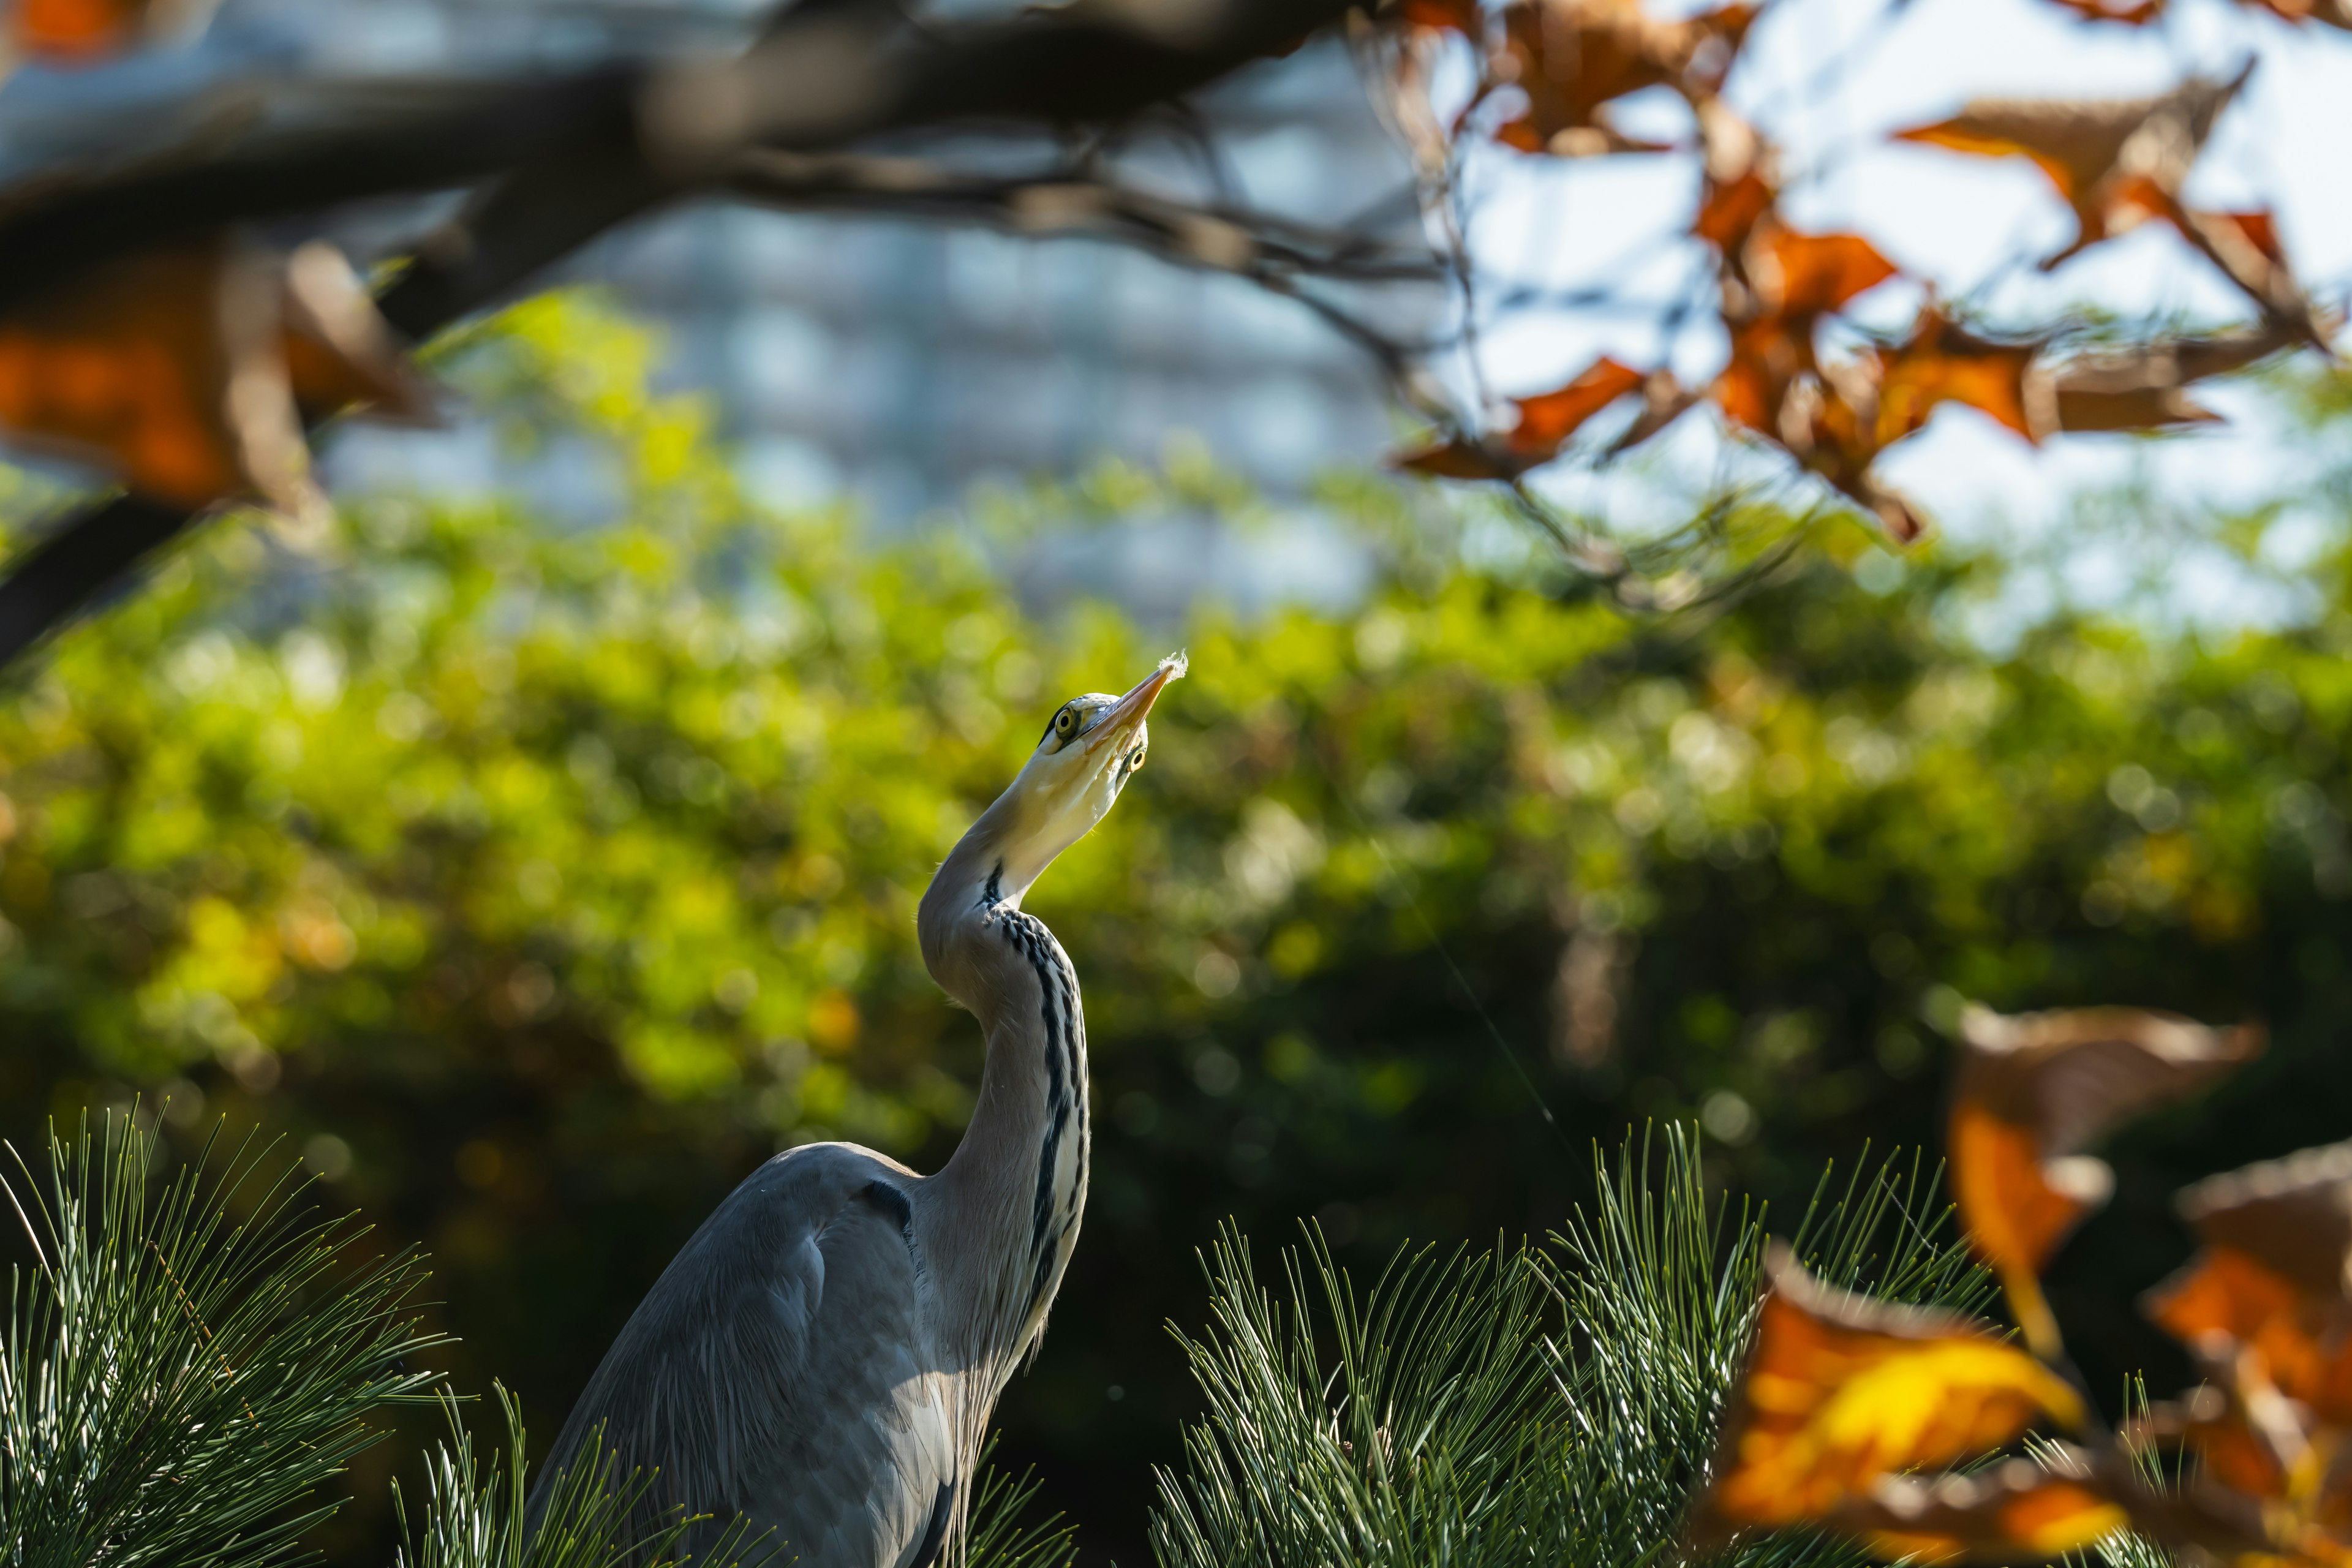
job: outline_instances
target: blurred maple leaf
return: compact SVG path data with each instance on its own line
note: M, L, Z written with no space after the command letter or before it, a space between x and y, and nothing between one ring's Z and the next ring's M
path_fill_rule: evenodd
M2139 100L2103 102L1986 100L1969 105L1954 118L1895 133L1897 139L1981 156L2022 155L2036 163L2074 212L2078 227L2074 240L2039 263L2046 271L2088 247L2155 216L2170 217L2178 209L2179 191L2217 119L2252 71L2252 64L2226 83L2191 78L2168 93Z
M2189 1268L2151 1295L2149 1317L2210 1362L2225 1362L2241 1348L2255 1353L2263 1377L2332 1425L2352 1425L2352 1142L2310 1150L2208 1180L2182 1193L2179 1206L2205 1246Z
M1691 231L1696 236L1728 251L1742 246L1756 226L1772 208L1778 194L1760 172L1750 167L1720 184L1710 178Z
M1823 1285L1806 1273L1784 1245L1775 1243L1765 1259L1766 1288L1748 1358L1733 1393L1706 1488L1695 1505L1689 1534L1697 1543L1717 1542L1741 1529L1821 1521L1899 1471L1957 1462L1991 1452L2043 1419L2071 1427L2083 1424L2087 1409L2074 1387L1980 1321L1946 1311L1884 1303Z
M2133 1520L2128 1501L2080 1449L2054 1444L2032 1459L2011 1458L1980 1474L1936 1478L1890 1477L1833 1513L1828 1522L1833 1531L1860 1537L1875 1556L1915 1561L1925 1568L1966 1560L2007 1564L2024 1555L2042 1561L2084 1550L2099 1541L2130 1529Z
M2057 423L2047 388L2035 384L2031 373L2044 340L1991 340L1969 331L1932 303L1921 314L1909 339L1895 348L1876 350L1875 445L1879 449L1923 427L1935 408L1947 402L1973 407L2036 444Z
M26 57L66 62L92 60L116 52L136 34L147 8L145 0L16 0L9 20L16 48Z
M358 400L382 403L412 418L430 413L421 387L341 257L323 246L305 247L290 263L215 238L152 251L103 267L72 287L50 291L0 318L0 424L28 443L113 468L135 490L193 510L233 498L257 498L289 515L307 515L318 506L297 399L321 416Z
M16 54L54 65L87 64L104 59L157 34L184 30L202 22L212 9L215 0L16 0L9 7L5 29Z
M1726 326L1730 335L1730 356L1709 392L1729 419L1781 446L1805 467L1874 513L1895 539L1906 542L1924 531L1925 522L1907 500L1879 484L1868 470L1880 444L1875 436L1876 389L1871 368L1848 364L1826 371L1817 357L1816 332L1820 321L1867 289L1897 275L1897 268L1864 237L1851 234L1807 235L1790 230L1767 213L1738 247L1725 250Z
M1496 139L1521 151L1579 157L1612 152L1665 151L1664 144L1630 140L1608 124L1601 111L1610 101L1646 89L1664 85L1696 100L1717 92L1757 13L1756 5L1736 4L1679 21L1663 20L1647 16L1639 0L1518 0L1504 11L1504 42L1489 69L1490 83L1517 86L1528 100L1523 112L1496 130Z
M1872 468L1885 447L1922 428L1936 407L1951 401L1973 406L2032 441L2053 423L2048 389L2032 374L2039 341L2001 342L1980 337L1954 322L1931 301L1906 341L1828 367L1811 363L1807 379L1783 384L1768 433L1805 467L1877 517L1894 540L1908 543L1926 526L1910 502L1878 481ZM1749 378L1744 386L1735 378L1725 390L1750 398L1770 390L1762 378L1773 363L1758 359L1758 341L1785 364L1793 357L1789 347L1752 330L1736 340L1732 370Z
M1549 393L1514 400L1519 416L1515 427L1472 441L1459 437L1391 458L1396 468L1433 476L1469 479L1509 479L1557 457L1563 445L1585 422L1618 398L1644 385L1644 374L1604 355L1566 384Z
M2163 1103L2186 1098L2259 1053L2265 1037L2257 1026L2219 1030L2169 1015L2123 1008L2097 1008L2004 1016L1972 1004L1960 1018L1961 1061L1948 1134L1955 1200L1973 1247L1998 1273L2030 1345L2046 1358L2058 1353L2059 1335L2036 1278L2057 1245L2086 1212L2105 1202L2113 1185L2110 1169L2082 1152L2116 1123Z
M1733 276L1726 324L1731 334L1730 357L1713 392L1728 418L1768 436L1780 437L1781 405L1799 374L1818 370L1813 333L1822 316L1841 308L1867 289L1895 276L1898 269L1862 237L1848 234L1808 235L1792 232L1774 221L1760 224L1727 266Z

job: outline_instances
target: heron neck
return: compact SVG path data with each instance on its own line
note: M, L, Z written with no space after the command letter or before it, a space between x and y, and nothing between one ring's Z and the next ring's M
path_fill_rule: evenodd
M986 1059L972 1119L958 1149L933 1182L944 1223L937 1233L954 1255L938 1259L942 1272L962 1276L953 1298L970 1303L965 1330L974 1352L1001 1353L1006 1366L1038 1333L1075 1240L1084 1201L1090 1142L1085 1027L1076 973L1055 936L1004 889L1002 865L983 831L985 817L941 868L921 902L918 924L927 967L944 990L976 1014L985 1032Z

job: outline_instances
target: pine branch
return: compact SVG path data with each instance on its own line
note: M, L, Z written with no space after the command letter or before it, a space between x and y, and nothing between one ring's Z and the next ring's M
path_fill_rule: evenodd
M416 1396L436 1375L405 1370L404 1359L440 1342L408 1317L427 1273L406 1254L353 1268L344 1259L367 1231L349 1220L316 1220L302 1205L299 1166L270 1170L267 1151L248 1142L215 1166L215 1145L157 1189L147 1180L158 1142L129 1119L110 1118L95 1141L86 1126L71 1147L52 1138L43 1183L17 1158L22 1181L4 1184L37 1257L30 1270L11 1270L7 1333L0 1347L0 1559L16 1568L203 1563L211 1568L265 1568L294 1560L300 1534L335 1509L317 1489L381 1436L365 1419L387 1403Z
M1259 1284L1244 1238L1228 1228L1210 1254L1213 1328L1198 1341L1181 1334L1207 1412L1187 1433L1182 1472L1161 1471L1150 1536L1160 1568L1391 1568L1434 1563L1633 1568L1664 1560L1707 1453L1751 1326L1763 1219L1707 1196L1695 1142L1675 1130L1656 1161L1646 1139L1597 1169L1597 1201L1546 1248L1402 1253L1361 1297L1310 1229L1304 1251L1286 1253L1280 1292ZM1907 1300L1981 1300L1990 1287L1942 1225L1933 1183L1889 1164L1856 1173L1833 1198L1827 1179L1798 1230L1797 1247L1828 1276ZM1740 1548L1741 1568L1862 1564L1852 1550L1798 1534Z

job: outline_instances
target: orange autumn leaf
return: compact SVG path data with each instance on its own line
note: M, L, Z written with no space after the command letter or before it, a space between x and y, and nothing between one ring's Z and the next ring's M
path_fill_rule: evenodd
M1971 1005L1959 1024L1962 1058L1948 1135L1955 1200L1973 1248L1999 1273L2021 1326L2039 1354L2057 1353L2057 1330L2041 1296L2037 1276L2058 1244L2112 1189L2112 1173L2083 1152L2112 1127L2134 1115L2194 1093L2261 1051L2263 1031L2251 1025L2221 1031L2170 1015L2121 1008L2100 1008L2004 1016Z
M1818 368L1812 335L1820 316L1839 309L1864 291L1896 275L1897 269L1866 240L1853 234L1806 235L1769 222L1760 225L1740 251L1737 270L1756 305L1745 320L1727 319L1731 339L1729 358L1712 392L1729 419L1777 440L1781 436L1781 408L1797 378Z
M2043 344L2041 341L2000 342L1977 336L1932 306L1923 313L1908 340L1895 349L1879 351L1875 441L1881 448L1921 428L1936 407L1949 401L1975 408L2036 444L2054 418L2030 382L2030 373Z
M2315 1149L2210 1179L2182 1193L2180 1208L2205 1247L2189 1267L2150 1295L2148 1316L2169 1333L2212 1360L2242 1348L2257 1355L2263 1378L2331 1424L2352 1425L2352 1143Z
M1619 397L1642 386L1643 374L1605 355L1564 386L1551 392L1517 401L1520 422L1508 436L1513 447L1518 450L1553 452L1594 415Z
M2209 1247L2235 1250L2281 1277L2313 1302L2335 1312L2352 1314L2352 1142L2310 1149L2206 1179L2185 1190L2179 1198L2181 1214Z
M1475 441L1458 438L1393 458L1393 467L1431 476L1469 479L1508 479L1553 458L1577 429L1616 399L1644 385L1644 374L1604 355L1567 384L1548 393L1515 400L1519 420L1514 427Z
M1815 363L1810 322L1795 322L1778 315L1767 315L1739 325L1732 329L1730 356L1712 388L1712 395L1729 420L1766 436L1778 433L1780 412L1789 388L1800 374L1812 368Z
M1745 263L1748 279L1768 311L1791 318L1838 310L1858 295L1897 275L1899 269L1863 237L1851 234L1807 235L1773 225L1758 233L1746 248Z
M2012 1458L1979 1474L1937 1478L1890 1477L1832 1515L1829 1526L1839 1533L1858 1538L1878 1557L1912 1559L1924 1568L1970 1561L2006 1564L2025 1557L2042 1561L2080 1551L2132 1527L2131 1493L2111 1485L2080 1450L2056 1444L2039 1460Z
M1897 132L1895 139L1980 156L2025 155L2042 170L2074 211L2078 223L2075 238L2040 263L2045 268L2150 216L2168 216L2219 115L2245 79L2243 73L2228 83L2192 78L2170 92L2147 99L2095 103L1990 100L1971 104L1952 119Z
M2076 1426L2086 1417L2082 1398L2071 1385L1982 1322L1949 1312L1880 1302L1825 1286L1806 1274L1785 1247L1775 1243L1764 1265L1767 1283L1754 1338L1691 1523L1693 1540L1712 1543L1745 1528L1822 1521L1870 1492L1885 1477L1913 1468L1948 1465L1995 1450L2041 1421Z
M96 457L120 468L133 489L192 509L249 488L283 496L300 482L300 464L289 462L281 432L261 430L236 417L229 400L232 383L242 374L269 402L271 370L266 321L256 331L251 308L258 292L221 242L198 242L118 262L0 319L0 426L76 456ZM275 391L284 396L281 370Z
M1738 249L1772 207L1777 196L1773 187L1762 174L1751 167L1728 182L1718 184L1711 179L1692 227L1692 234L1727 250Z
M341 259L325 247L309 247L290 265L215 238L152 251L98 268L70 287L52 290L0 318L0 424L23 441L112 468L136 491L191 510L236 498L257 498L290 514L317 506L296 398L314 399L321 414L358 398L419 414L421 389Z
M148 7L145 0L16 0L10 22L16 48L28 57L61 61L94 60L120 50L135 36Z

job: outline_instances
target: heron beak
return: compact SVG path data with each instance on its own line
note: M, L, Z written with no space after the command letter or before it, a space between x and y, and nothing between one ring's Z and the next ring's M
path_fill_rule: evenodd
M1182 652L1164 658L1150 675L1118 700L1088 731L1083 742L1087 754L1090 756L1116 737L1125 742L1143 722L1164 687L1187 673L1188 660Z

